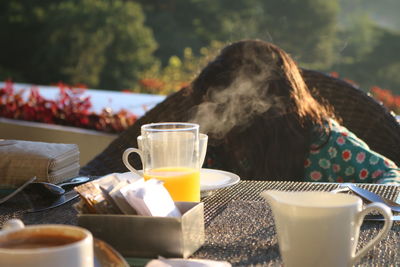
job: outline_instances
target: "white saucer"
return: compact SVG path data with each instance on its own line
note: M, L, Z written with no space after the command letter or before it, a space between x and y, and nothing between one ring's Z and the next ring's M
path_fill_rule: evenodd
M234 185L240 181L240 177L237 175L233 173L225 171L213 169L202 168L201 170L200 177L200 187L201 191L209 191L218 189Z
M107 243L99 239L95 238L93 238L94 260L94 267L106 267L113 266L124 267L128 267L130 266L126 261L123 256L122 256L112 247Z
M202 168L200 174L200 189L203 193L203 191L209 191L218 189L231 186L239 182L241 177L233 173L225 171L213 169ZM124 173L113 173L120 179L136 179L141 178L140 176L131 172L126 172ZM141 170L138 171L141 172Z

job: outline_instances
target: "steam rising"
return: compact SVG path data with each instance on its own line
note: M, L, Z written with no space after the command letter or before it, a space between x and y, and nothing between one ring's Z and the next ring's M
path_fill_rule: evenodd
M222 138L234 127L245 127L255 116L263 113L273 106L277 108L282 106L282 102L277 96L268 96L268 81L272 79L276 79L276 72L271 69L277 66L270 57L268 61L258 59L254 54L244 55L251 65L243 65L236 73L234 81L226 88L208 88L208 95L209 101L202 103L198 106L192 121L201 125L201 132L208 134L212 134L216 138Z

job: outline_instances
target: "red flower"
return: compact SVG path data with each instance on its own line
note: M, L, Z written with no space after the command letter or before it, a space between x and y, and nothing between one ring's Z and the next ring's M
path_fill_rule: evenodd
M347 149L342 152L342 157L345 162L346 160L346 162L350 160L352 155L350 150Z
M392 165L389 160L386 159L382 162L386 165L385 166L389 168L393 166Z
M338 72L332 72L334 71L330 72L330 76L335 77L333 78L338 78L339 76Z
M321 180L322 176L321 172L317 171L314 171L310 173L310 177L313 181L317 181Z
M340 169L340 165L336 164L334 164L333 163L332 168L334 172L339 172L341 168Z
M32 87L26 100L22 95L26 90L15 92L12 83L6 82L5 87L0 89L0 117L4 117L55 124L67 125L85 128L94 129L101 131L117 133L123 131L135 122L137 118L135 115L124 110L114 114L111 110L97 114L90 111L92 105L90 101L90 96L84 97L82 95L86 90L73 88L61 83L58 84L59 88L59 97L55 100L48 100L41 96L37 88ZM84 87L82 84L77 86Z
M164 82L160 80L152 78L146 78L148 79L143 79L139 80L139 82L143 87L155 89L160 89L165 86Z
M375 179L382 175L384 172L383 170L377 170L373 172L371 176L372 176L373 179Z
M306 159L304 163L304 167L306 168L310 166L311 165L311 161L308 159Z
M369 173L367 169L362 169L359 174L359 178L363 180L366 179Z
M345 139L341 136L337 138L336 143L339 145L343 145L345 143Z
M359 163L363 163L366 157L366 156L365 152L359 152L356 156L356 161Z

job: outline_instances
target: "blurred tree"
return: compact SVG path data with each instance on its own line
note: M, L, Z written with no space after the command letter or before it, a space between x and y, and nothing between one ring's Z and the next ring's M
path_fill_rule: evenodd
M351 64L360 60L373 50L378 44L383 33L380 28L375 27L376 23L366 14L363 12L357 12L357 15L353 16L349 18L345 26L340 29L338 37L341 49L340 48L340 53L337 58L336 63L340 63Z
M398 27L400 20L396 15L400 6L399 0L383 0L379 1L371 0L340 0L341 10L339 18L339 24L340 28L339 39L341 49L338 54L336 63L331 68L339 73L341 77L349 78L359 84L361 88L367 91L374 86L378 86L390 89L396 93L400 93L400 79L398 74L400 71L400 57L397 51L400 46L400 32Z
M199 1L195 0L131 0L141 4L146 16L146 25L153 29L155 38L159 46L155 54L167 66L170 56L183 56L183 52L186 47L191 47L194 51L198 51L202 47L207 45L213 39L206 36L209 30L203 27L201 20L207 19L207 10L213 10L215 6L218 6L218 1L204 9Z
M369 16L375 23L383 28L385 28L398 31L400 28L400 18L398 14L400 9L400 1L396 0L382 0L378 1L374 0L339 0L342 8L341 15L340 13L341 20L344 19L354 17L354 13L355 14L362 12Z
M242 39L255 38L273 42L287 51L304 67L328 72L337 71L341 76L355 80L367 89L373 85L383 86L395 90L400 87L398 72L399 62L395 48L399 46L399 31L392 22L391 32L384 27L386 21L378 21L388 14L394 19L395 10L387 11L382 7L386 5L394 8L400 5L398 0L383 0L379 3L373 0L218 0L56 0L32 0L28 1L4 0L0 2L0 49L0 81L10 77L19 82L28 82L46 84L61 81L69 83L84 83L89 86L110 89L143 88L142 79L156 78L167 84L163 92L168 92L198 71L204 59L203 49L211 48L214 41L222 45Z
M108 25L108 29L113 38L110 44L106 49L106 60L105 65L100 74L100 84L105 88L117 88L115 89L131 88L135 85L139 78L142 71L149 68L155 64L158 64L158 59L154 57L154 52L158 46L153 36L153 32L148 27L144 26L144 16L141 8L139 4L135 3L117 1L113 0L111 5L106 10L110 16L106 18Z
M159 64L155 65L151 68L146 70L142 73L138 85L131 91L142 93L164 94L165 95L175 92L188 85L195 77L200 69L202 69L219 51L222 48L223 44L214 40L210 45L210 46L201 48L199 52L201 56L195 56L191 48L188 47L184 49L184 53L182 57L174 56L170 57L168 64L164 67Z
M208 46L212 40L224 42L229 42L247 38L258 38L274 42L293 54L302 63L310 67L328 67L334 62L334 52L336 48L336 19L339 8L337 0L331 1L319 0L220 0L135 0L141 3L147 18L145 23L154 30L154 34L159 46L156 55L162 59L166 65L170 56L175 55L181 56L185 47L190 47L197 52L201 47Z
M330 1L320 0L271 0L267 1L263 1L263 7L266 14L263 21L264 27L268 32L271 37L271 41L282 47L287 51L292 54L303 67L318 69L328 68L335 62L335 52L337 48L337 18L339 10L339 4L337 0Z
M354 56L352 61L342 61L338 64L334 65L333 68L340 73L340 76L349 78L357 83L365 90L367 90L375 85L392 90L395 94L400 94L400 55L398 52L400 45L400 33L390 30L382 29L381 27L374 25L370 30L374 32L374 38L373 43L375 44L372 48L367 50L361 57Z
M143 25L144 18L140 4L118 0L110 1L83 0L59 1L20 1L12 0L6 3L1 2L1 24L0 29L3 36L8 36L2 40L1 47L2 51L8 51L0 56L0 64L2 71L0 79L16 75L23 79L18 81L46 84L62 81L69 83L83 83L91 87L97 87L111 89L123 89L133 87L141 70L148 68L157 61L152 55L157 45L153 38L151 30Z
M8 78L14 78L20 81L28 81L24 74L29 72L31 68L31 56L35 50L34 45L36 42L34 33L40 25L39 21L42 16L43 10L40 6L36 7L38 1L28 1L23 4L16 0L12 0L8 1L0 1L0 33L2 37L0 40L0 48L2 52L0 54L0 80L4 80ZM46 5L45 0L43 4Z

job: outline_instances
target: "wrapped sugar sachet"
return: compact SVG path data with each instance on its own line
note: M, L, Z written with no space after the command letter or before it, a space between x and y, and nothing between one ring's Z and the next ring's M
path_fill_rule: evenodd
M176 206L169 193L164 186L162 181L154 179L149 180L136 182L122 188L120 190L129 204L134 208L139 215L148 216L171 217L181 217L181 214L179 210Z
M118 185L120 181L116 176L112 175L108 175L100 179L89 182L78 186L73 189L81 196L81 197L85 203L90 213L105 214L117 214L121 213L120 209L115 205L114 201L109 197L108 192L112 191L114 187Z
M110 195L123 214L132 215L136 215L137 213L135 209L129 204L121 191L126 190L131 187L131 183L127 181L121 181L110 193ZM137 180L134 184L139 183ZM144 178L140 180L144 181Z

